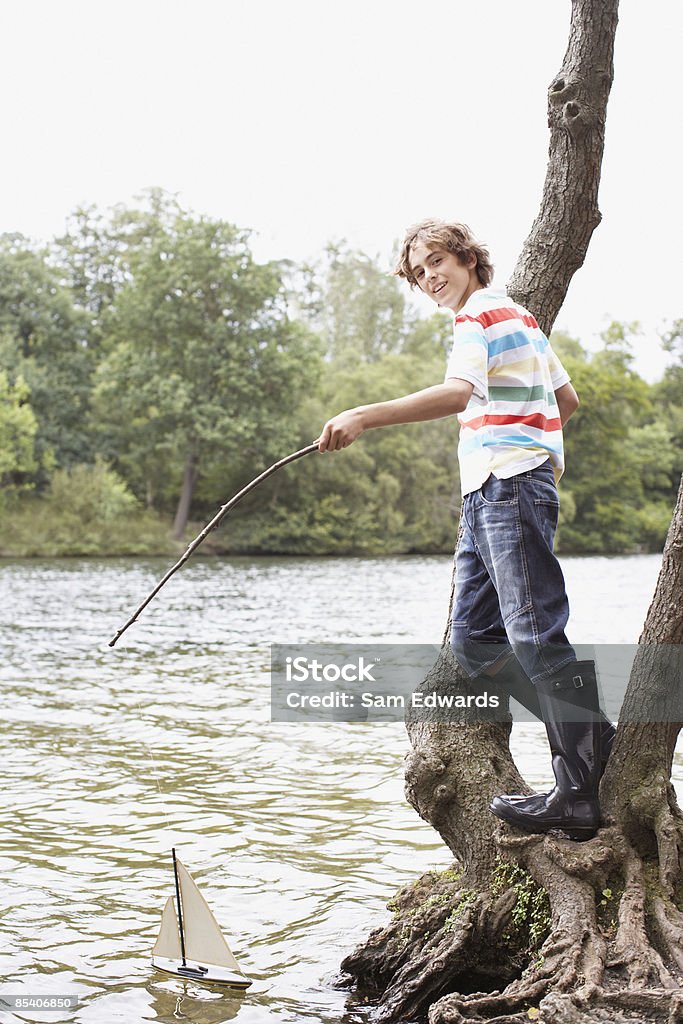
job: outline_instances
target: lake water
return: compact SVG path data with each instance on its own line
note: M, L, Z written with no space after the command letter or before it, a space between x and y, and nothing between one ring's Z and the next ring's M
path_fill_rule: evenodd
M363 1008L346 1009L347 994L330 985L342 957L387 916L384 905L400 885L433 867L445 868L451 860L439 838L404 801L402 767L408 741L401 723L271 724L269 717L270 644L339 641L440 643L450 593L451 561L446 556L378 559L196 559L179 572L113 651L106 643L168 566L160 560L80 560L5 562L0 567L4 804L0 833L0 995L79 995L79 1009L65 1013L5 1011L3 1022L72 1020L88 1024L187 1020L201 1024L365 1020ZM154 973L149 960L163 905L172 888L170 849L174 845L196 879L254 986L240 998ZM661 558L640 556L631 558L568 558L563 561L572 608L569 636L576 643L636 643L654 588ZM550 763L541 725L520 723L513 730L513 748L522 771L533 786L550 782ZM683 760L677 754L674 779L683 784Z

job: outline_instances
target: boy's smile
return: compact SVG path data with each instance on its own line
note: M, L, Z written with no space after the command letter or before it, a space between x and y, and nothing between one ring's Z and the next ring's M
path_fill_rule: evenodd
M461 309L472 293L482 287L476 272L476 257L472 257L472 266L464 265L456 255L443 249L431 247L421 242L417 242L411 247L410 262L411 269L420 289L440 306L456 312Z

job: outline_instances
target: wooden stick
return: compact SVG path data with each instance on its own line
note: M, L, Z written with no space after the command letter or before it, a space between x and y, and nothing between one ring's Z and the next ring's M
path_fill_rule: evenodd
M117 632L109 642L109 646L113 647L121 636L137 619L142 612L176 571L184 564L212 530L216 528L230 509L257 486L280 468L306 455L318 450L317 441L304 448L291 454L272 465L249 483L226 503L190 544L181 558L169 570L127 621Z

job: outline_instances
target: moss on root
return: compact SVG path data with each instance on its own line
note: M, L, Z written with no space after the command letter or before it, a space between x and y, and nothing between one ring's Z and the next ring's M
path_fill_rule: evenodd
M520 867L498 857L491 879L491 891L493 895L500 895L507 889L513 889L515 896L515 903L512 910L510 926L503 935L504 940L517 949L525 949L530 955L541 946L550 931L551 925L550 904L546 890L536 884L530 875Z

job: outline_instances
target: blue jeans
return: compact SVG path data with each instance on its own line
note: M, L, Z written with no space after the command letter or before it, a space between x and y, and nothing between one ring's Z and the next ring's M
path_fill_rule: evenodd
M552 677L561 667L577 659L564 633L569 612L563 574L552 548L559 514L559 501L551 465L548 461L532 470L500 481L492 474L480 489L465 496L462 509L460 534L456 554L456 586L451 626L451 643L458 661L470 677L476 677L513 652L533 683Z

